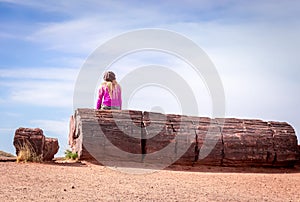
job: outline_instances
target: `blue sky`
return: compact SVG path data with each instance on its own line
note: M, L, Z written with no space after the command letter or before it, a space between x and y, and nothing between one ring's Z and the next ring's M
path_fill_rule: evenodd
M257 0L251 1L235 1L231 0L217 1L202 0L198 1L101 1L93 0L83 1L63 0L59 1L17 0L0 0L0 108L1 112L0 125L0 149L14 153L12 142L14 131L19 127L41 127L47 136L60 138L60 156L67 147L68 120L73 111L73 92L76 79L81 67L90 54L104 42L119 34L137 29L150 28L161 28L177 32L196 42L209 56L218 70L224 86L226 99L226 117L233 117L285 121L291 124L296 130L299 140L300 124L299 90L300 86L300 25L300 1ZM111 68L117 72L119 79L131 71L131 67L151 63L159 63L165 65L177 65L180 73L181 61L154 53L145 53L129 56ZM158 101L153 97L144 98L143 92L138 92L130 107L147 111L152 103ZM206 95L201 98L198 104L203 110L203 116L210 113L204 109L210 104ZM164 106L170 105L161 101L155 105ZM202 89L194 94L201 96ZM164 92L159 92L159 96L164 96ZM174 112L166 108L164 112ZM117 67L122 65L122 70Z

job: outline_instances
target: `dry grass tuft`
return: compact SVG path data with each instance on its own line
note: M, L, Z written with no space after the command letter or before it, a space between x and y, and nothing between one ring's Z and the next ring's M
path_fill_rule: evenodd
M38 155L35 151L33 147L29 141L26 141L22 143L24 144L20 144L19 147L20 149L17 156L17 162L42 162L42 155Z

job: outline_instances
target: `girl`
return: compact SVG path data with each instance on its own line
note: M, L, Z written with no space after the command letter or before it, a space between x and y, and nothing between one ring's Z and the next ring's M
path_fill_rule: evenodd
M99 90L97 104L97 109L110 110L121 110L122 106L121 89L120 85L117 83L115 74L111 71L106 71L103 78L104 80Z

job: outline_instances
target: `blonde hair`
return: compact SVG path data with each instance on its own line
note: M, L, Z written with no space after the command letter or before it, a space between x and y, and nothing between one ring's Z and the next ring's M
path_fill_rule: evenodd
M116 80L111 80L113 81L106 81L102 83L102 85L106 85L108 89L110 97L111 97L111 99L119 97L118 96L118 91L120 88L120 86Z
M111 99L115 99L118 98L118 94L121 89L120 90L120 85L117 83L115 73L111 71L106 71L103 76L104 82L101 84L107 86L108 90L109 90L109 94Z

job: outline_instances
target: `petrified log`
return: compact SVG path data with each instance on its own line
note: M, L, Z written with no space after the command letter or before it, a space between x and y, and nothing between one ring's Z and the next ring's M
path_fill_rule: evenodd
M13 143L16 149L16 155L18 155L19 151L25 148L29 149L38 156L41 156L43 153L43 149L45 142L45 137L42 130L38 128L30 129L32 128L20 128L15 131L14 141Z
M53 138L45 137L45 142L43 152L43 160L46 161L51 161L54 157L54 155L58 152L59 148L58 140L57 138Z
M298 162L297 160L296 165L299 165L300 167L300 145L298 145L298 152L299 150L298 157Z
M18 156L19 152L24 149L28 150L37 157L41 157L41 160L45 161L49 161L53 159L55 154L57 153L59 148L58 141L56 138L49 138L44 136L43 131L42 129L38 128L20 128L15 131L15 134L13 143L16 149L16 155Z
M205 165L228 166L292 166L297 162L299 153L297 142L297 137L294 130L289 124L281 122L267 122L260 120L238 119L231 118L221 119L212 119L204 117L197 117L146 112L127 110L111 110L77 109L70 120L70 129L69 142L74 152L78 153L80 159L89 160L97 160L101 162L106 161L141 162L145 164L160 164L169 165L174 164L194 166Z

